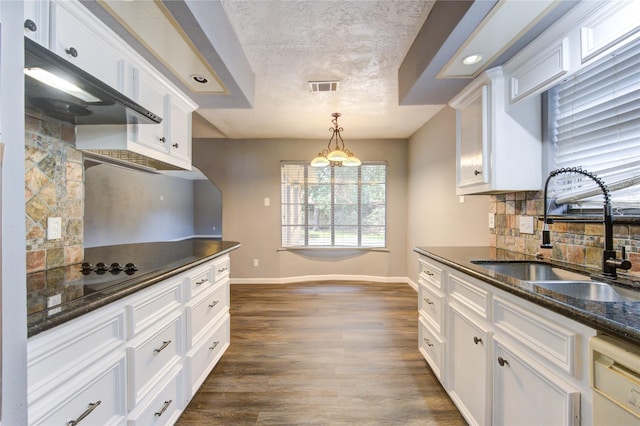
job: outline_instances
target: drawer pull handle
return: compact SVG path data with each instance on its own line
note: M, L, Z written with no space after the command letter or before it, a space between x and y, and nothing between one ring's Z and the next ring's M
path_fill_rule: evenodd
M168 408L172 402L172 400L168 400L170 401L165 401L161 410L153 414L156 416L160 417Z
M499 356L497 359L498 363L501 367L503 367L508 364L507 360L506 360Z
M477 345L480 343L482 343L482 339L475 336L473 338L474 343Z
M422 299L425 300L423 301L430 305L433 305L434 303L434 302L427 298Z
M215 343L214 341L211 347L209 347L210 350L214 350L218 345L220 343L219 341L215 341Z
M195 283L196 286L199 286L207 282L209 280L205 279L203 279Z
M207 305L211 308L215 307L219 302L220 301L215 300L217 301L213 301L211 304Z
M425 269L425 274L429 276L433 276L435 274L431 272L432 271L426 270Z
M68 421L66 426L74 426L81 422L84 419L94 410L101 404L101 403L100 399L94 403L89 403L88 407L77 419Z
M78 56L78 51L73 47L69 47L71 48L65 49L65 52L74 58Z
M430 341L429 339L425 338L423 339L426 345L430 347L433 347L434 346Z
M220 273L227 271L228 268L224 267L225 268L218 269L217 272Z
M167 347L171 342L171 340L167 341L163 341L163 343L161 347L157 349L154 349L154 353L159 353Z

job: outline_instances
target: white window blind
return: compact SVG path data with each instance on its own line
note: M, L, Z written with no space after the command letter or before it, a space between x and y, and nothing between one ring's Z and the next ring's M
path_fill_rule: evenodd
M386 246L386 163L364 163L358 167L334 167L316 168L302 162L281 162L281 227L283 247L365 247L370 248Z
M620 208L640 208L640 43L637 42L605 58L585 71L573 76L550 91L550 110L551 140L555 151L554 168L580 167L596 175L603 180L612 193L612 206ZM573 204L583 208L602 207L602 194L592 180L577 174L558 175L550 188L550 193L556 200L557 204Z

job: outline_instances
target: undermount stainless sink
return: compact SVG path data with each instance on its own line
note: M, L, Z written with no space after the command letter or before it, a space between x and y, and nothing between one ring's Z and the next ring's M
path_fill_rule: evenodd
M522 281L541 281L562 280L566 281L581 280L588 280L590 276L566 270L565 270L543 262L531 261L499 261L477 260L471 262L481 267L498 273L516 278Z
M603 302L635 302L640 301L640 291L613 286L607 283L595 281L537 281L532 283L533 285L551 290L551 291L579 299Z
M535 286L578 299L602 302L640 302L640 290L628 289L602 282L590 280L588 275L566 270L543 262L533 261L506 261L476 260L471 263L499 274L510 276L526 283L531 290Z

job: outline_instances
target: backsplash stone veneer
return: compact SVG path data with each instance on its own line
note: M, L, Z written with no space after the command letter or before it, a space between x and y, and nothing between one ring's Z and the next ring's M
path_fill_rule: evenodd
M603 234L603 224L557 223L550 225L553 249L540 249L542 221L538 219L543 217L544 211L543 191L538 192L520 192L495 195L490 196L489 212L495 214L495 228L490 230L490 245L503 249L532 255L538 252L542 253L546 258L550 257L555 260L597 268L601 268L604 239ZM618 252L619 259L621 246L626 246L629 260L633 263L633 268L628 273L633 276L640 278L640 224L626 225L614 225L614 247ZM534 234L521 234L519 229L518 215L534 216Z
M27 115L25 119L25 177L26 239L27 273L80 262L83 258L83 225L84 203L83 162L82 152L75 150L75 133L72 125L55 120ZM47 217L62 217L62 239L46 240Z

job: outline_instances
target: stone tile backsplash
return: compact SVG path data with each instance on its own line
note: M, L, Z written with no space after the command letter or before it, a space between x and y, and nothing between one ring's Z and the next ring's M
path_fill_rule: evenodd
M578 265L582 265L597 268L601 268L604 239L603 234L603 224L556 223L550 225L553 249L540 249L541 235L543 224L541 219L544 213L543 191L537 192L520 192L495 195L490 196L489 212L495 214L495 227L490 230L490 245L504 249L532 255L539 252L547 258ZM618 252L619 259L622 245L626 247L628 259L633 263L633 268L627 273L640 278L640 224L614 225L614 247ZM519 227L519 216L534 216L534 234L521 233Z
M25 119L25 188L27 273L80 262L83 258L84 174L82 152L75 150L75 131L72 125L55 120L27 115ZM48 217L62 217L62 239L47 240L47 221Z

